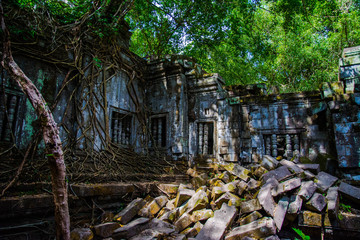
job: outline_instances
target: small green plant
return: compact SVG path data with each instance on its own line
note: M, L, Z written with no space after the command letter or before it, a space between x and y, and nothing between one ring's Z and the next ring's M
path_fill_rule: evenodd
M307 235L303 233L300 229L295 228L291 228L301 237L302 240L310 240L310 236ZM295 239L297 239L296 237Z
M351 206L349 205L343 204L345 203L340 203L340 207L341 209L350 213L351 213Z
M340 213L339 212L337 216L340 221L343 219L343 215Z

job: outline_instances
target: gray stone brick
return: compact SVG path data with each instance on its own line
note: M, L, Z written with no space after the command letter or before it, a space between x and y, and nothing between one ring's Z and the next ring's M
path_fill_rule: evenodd
M274 178L279 181L280 181L292 175L292 174L288 169L286 166L282 166L274 170L268 172L264 174L262 178L263 180L263 182L265 182L269 179L273 177Z
M343 182L342 181L339 187L339 191L346 197L350 199L359 204L360 204L360 188L355 187Z
M326 205L326 200L324 196L322 194L318 193L314 193L313 195L307 203L306 201L306 206L309 210L313 211L320 212L323 210Z
M324 172L320 172L316 177L315 183L318 185L318 189L322 192L326 192L328 188L332 186L338 179L338 178L333 176L329 174Z
M299 178L293 178L279 184L276 188L277 189L273 189L272 194L273 196L277 196L289 191L294 190L292 189L298 188L301 184L301 179Z
M316 190L317 189L317 185L312 181L305 181L307 182L302 182L300 189L298 193L299 196L304 200L309 200L312 196Z
M197 240L218 240L222 239L226 229L231 225L236 216L237 212L237 211L236 207L232 206L228 206L227 204L223 204L220 210L215 211L214 213L214 217L208 219L199 233L196 237Z
M282 227L287 211L289 203L289 199L286 195L279 200L279 201L276 208L275 207L274 216L274 221L278 230L280 231Z
M327 193L326 199L328 208L327 209L329 216L330 219L337 219L339 207L339 200L338 187L330 187Z

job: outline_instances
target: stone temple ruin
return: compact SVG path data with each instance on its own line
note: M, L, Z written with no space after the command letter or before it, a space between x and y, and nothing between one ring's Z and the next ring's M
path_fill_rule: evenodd
M101 70L94 78L94 85L91 90L86 87L76 86L69 76L69 69L58 67L28 56L20 51L15 52L16 61L54 107L53 114L60 127L60 133L64 146L69 146L76 151L101 151L106 149L109 142L121 148L130 148L138 153L162 156L173 161L205 169L215 163L239 164L245 166L262 162L265 155L297 162L316 163L320 165L321 169L358 185L360 179L360 46L344 49L339 68L339 81L334 83L324 83L319 91L295 93L280 94L262 84L228 87L218 74L208 74L191 58L173 55L159 59L145 60L138 57L130 58L123 53L121 57L124 63L136 66L141 64L142 80L125 72L107 70L106 66L100 66ZM21 149L25 149L39 126L31 106L17 86L8 80L6 72L1 80L0 117L0 138L2 150L14 144ZM77 196L91 197L98 196L97 190L73 186ZM128 48L129 34L122 41L123 47ZM83 59L85 66L92 61L91 56ZM94 101L91 109L87 108L90 97ZM6 212L5 217L15 217L15 213ZM91 69L87 69L83 75L92 75ZM91 126L91 122L96 122L96 128ZM8 203L2 203L2 208L6 207ZM69 53L67 58L74 57Z

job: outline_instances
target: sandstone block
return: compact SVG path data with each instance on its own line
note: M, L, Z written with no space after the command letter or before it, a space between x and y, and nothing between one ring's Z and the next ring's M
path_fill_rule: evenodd
M196 236L201 230L203 228L203 224L199 223L201 222L196 222L193 227L185 229L185 230L180 233L186 235L187 238L191 238Z
M241 182L238 182L237 189L238 189L237 193L240 197L246 189L247 185L247 183L243 181L239 181Z
M223 190L226 192L228 192L235 193L237 189L237 186L240 181L235 181L228 183L222 186Z
M280 231L282 227L287 211L289 203L289 200L287 196L283 196L279 201L276 208L275 207L274 216L274 221L278 230Z
M260 164L265 168L270 171L271 170L275 169L279 164L279 162L274 158L268 155L264 155Z
M321 221L321 214L309 211L304 211L300 213L299 218L299 225L306 226L316 226L321 227L322 222Z
M177 207L181 206L184 202L191 198L195 193L195 191L193 190L187 189L183 189L178 191L175 199L174 206Z
M158 185L159 189L160 189L164 192L165 192L169 195L173 195L177 194L177 193L179 186L180 185L174 184L160 184Z
M292 189L298 188L301 184L301 179L299 178L293 178L279 184L276 188L277 189L273 189L272 194L273 196L277 196L289 191L294 190Z
M131 221L137 214L141 208L143 208L145 204L145 202L143 199L139 198L138 198L134 200L129 204L128 204L126 208L125 208L117 214L115 215L114 219L119 222L120 222L120 224L124 225Z
M250 223L258 219L262 218L262 214L257 211L255 211L253 212L248 215L244 217L239 219L237 222L241 227L241 225L245 225Z
M256 180L252 178L248 181L247 186L247 190L249 191L256 190L261 186L261 182L260 181L256 181Z
M253 199L248 201L242 202L240 204L240 214L241 214L247 213L259 210L262 208L258 200L259 199Z
M324 172L320 172L316 177L315 182L317 184L318 188L321 192L326 192L328 188L332 186L338 179L338 178L333 176L329 174Z
M302 182L300 189L298 193L299 196L304 200L309 200L315 192L317 188L317 185L312 181L304 181L306 182Z
M74 228L76 229L72 230L70 236L71 240L92 240L94 236L94 235L90 228Z
M330 219L337 219L339 208L339 200L338 187L330 187L328 190L326 198L327 202L327 209L329 216Z
M203 178L201 176L197 176L192 178L191 179L190 181L194 188L197 189L202 186L203 186L204 184L205 186L207 181Z
M342 181L339 187L339 191L346 197L359 204L360 204L360 188L355 187L348 184Z
M243 167L238 164L233 163L229 163L231 164L224 165L224 168L232 174L244 181L247 182L249 177L248 174L249 176L250 171L247 169Z
M186 228L192 224L191 215L187 213L184 213L174 224L177 232L179 232Z
M211 195L211 199L215 201L217 199L223 194L225 193L224 189L221 187L213 187L212 190Z
M203 209L195 211L194 211L191 216L191 218L192 222L196 222L206 220L214 216L214 212L210 209Z
M339 225L340 223L340 227L344 229L359 230L360 228L360 215L346 212L342 212L341 215L342 216Z
M225 240L232 240L245 239L245 237L249 237L257 239L264 238L271 236L276 234L276 228L275 223L273 219L268 217L264 217L264 218L257 220L245 225L232 229L229 234L225 237Z
M268 173L268 170L261 166L258 166L254 172L253 171L253 175L257 177L259 180L267 171Z
M225 193L215 201L215 203L219 209L221 207L223 203L227 203L230 206L236 206L236 207L240 206L241 202L241 199L237 196L231 193L227 193L229 192Z
M303 169L304 170L310 171L310 172L314 174L318 174L320 171L320 165L318 164L297 164L298 166L299 167Z
M128 239L134 236L139 234L144 230L149 228L149 219L147 218L142 218L139 218L132 221L126 225L117 229L113 232L112 237L114 239Z
M305 171L294 163L290 161L284 159L280 161L280 164L284 166L289 167L287 168L291 170L290 171L296 174L299 174Z
M219 175L218 178L219 179L226 183L228 183L232 181L233 179L233 177L231 175L228 171L225 171Z
M199 191L197 191L189 200L185 205L184 204L180 210L180 215L181 215L186 212L190 214L194 211L204 208L209 204L209 200L206 192L205 192L201 190Z
M290 197L290 201L289 206L287 212L286 218L291 222L295 220L299 213L301 209L303 201L299 195L293 195Z
M109 223L105 223L97 225L94 226L95 234L103 238L110 237L115 230L119 228L120 228L120 224L115 222L107 222Z
M199 233L196 237L197 240L220 240L222 239L226 229L231 225L233 221L236 216L237 211L236 207L232 206L228 206L227 204L223 204L221 208L221 209L218 210L214 212L214 217L208 219Z
M166 212L158 218L161 220L166 221L170 223L173 223L174 221L178 216L178 210L179 212L178 208L176 208L174 209Z
M272 170L264 174L262 178L263 180L263 182L265 182L269 179L271 178L275 178L278 181L280 181L292 175L292 174L288 169L286 166L282 166L274 170Z
M326 201L325 197L322 194L316 193L315 192L308 202L307 201L305 206L312 211L321 212L324 208L326 205Z
M276 205L276 204L271 193L272 191L272 185L269 183L268 185L264 185L260 190L257 196L257 198L262 207L265 211L265 212L271 216L274 216L274 212Z

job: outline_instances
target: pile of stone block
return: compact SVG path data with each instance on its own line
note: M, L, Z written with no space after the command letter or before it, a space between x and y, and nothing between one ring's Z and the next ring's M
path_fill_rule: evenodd
M189 168L187 172L191 177L191 183L178 185L172 184L160 184L159 188L162 195L154 198L149 196L144 199L138 198L132 201L125 209L111 217L112 221L93 226L92 231L81 229L72 230L73 239L79 239L82 232L95 235L100 238L113 239L186 239L217 240L224 239L228 240L237 239L279 239L278 234L284 225L293 224L313 225L334 224L339 221L339 198L340 194L358 203L360 199L360 189L343 182L336 177L321 171L318 164L296 164L287 160L279 161L272 157L265 155L262 159L261 163L247 168L235 163L214 165L212 171L202 172Z

